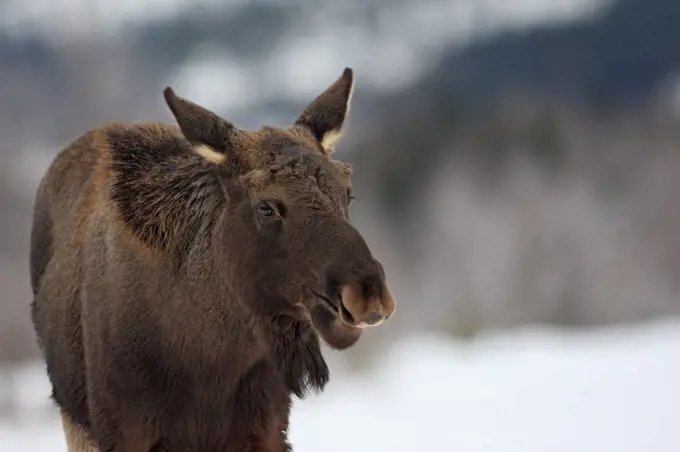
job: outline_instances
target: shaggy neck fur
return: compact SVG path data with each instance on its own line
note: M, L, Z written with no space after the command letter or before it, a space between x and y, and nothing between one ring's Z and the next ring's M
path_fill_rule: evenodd
M196 238L207 234L214 222L216 210L224 200L212 164L193 152L190 144L182 138L162 128L148 129L131 127L109 132L113 176L111 195L126 225L149 247L174 253L183 260Z

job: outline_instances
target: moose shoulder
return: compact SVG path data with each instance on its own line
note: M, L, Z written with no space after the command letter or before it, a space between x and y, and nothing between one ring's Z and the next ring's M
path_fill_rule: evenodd
M61 410L69 451L132 452L291 451L286 437L291 396L303 397L309 389L322 390L330 375L320 349L320 338L336 350L354 345L365 326L377 325L392 314L396 306L387 288L383 269L357 230L348 222L348 207L351 200L350 167L331 158L333 142L340 136L352 93L353 75L350 69L314 100L289 129L263 127L257 131L245 131L166 88L163 95L179 126L160 124L111 124L85 133L58 155L41 182L35 204L31 245L32 319L53 389L52 397Z

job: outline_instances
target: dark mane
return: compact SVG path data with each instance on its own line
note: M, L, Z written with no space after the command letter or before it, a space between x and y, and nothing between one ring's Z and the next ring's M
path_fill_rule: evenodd
M220 186L212 165L194 152L190 143L184 139L176 128L169 126L149 125L142 126L130 125L112 129L108 133L112 170L111 198L116 204L124 222L141 241L151 248L177 253L180 257L185 256L196 237L209 231L215 217L214 213L223 201Z

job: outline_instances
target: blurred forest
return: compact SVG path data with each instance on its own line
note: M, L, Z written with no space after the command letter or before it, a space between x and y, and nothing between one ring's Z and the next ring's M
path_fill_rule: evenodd
M406 66L356 68L357 84L347 137L338 147L338 158L354 163L357 199L351 216L385 265L399 303L398 313L381 334L366 335L368 344L416 329L441 329L459 337L531 323L547 323L575 327L638 321L680 312L680 167L680 3L676 0L612 0L573 20L516 27L482 35L463 44L440 39L413 76ZM94 1L83 32L66 35L6 26L0 29L0 222L0 361L36 359L37 350L29 320L28 245L33 197L40 178L57 151L87 129L112 120L171 120L160 95L165 84L180 83L196 61L219 61L226 70L210 77L235 77L227 68L248 67L255 94L239 104L229 101L235 90L212 91L208 85L193 90L215 100L211 107L244 128L265 124L288 125L313 94L353 63L339 55L324 55L312 45L327 13L345 28L349 41L355 31L380 28L385 12L409 2L369 1L342 7L330 1L297 0L288 2L256 2L225 6L192 6L157 20L131 22L118 31L108 31ZM305 63L330 66L311 78L315 86L299 88L309 80L275 72L271 62L285 57L300 62L295 74L305 74ZM286 55L281 46L293 34L306 37L309 49Z

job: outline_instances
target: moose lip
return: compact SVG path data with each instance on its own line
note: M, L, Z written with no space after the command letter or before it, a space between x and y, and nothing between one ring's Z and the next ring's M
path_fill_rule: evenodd
M328 297L317 292L313 290L313 294L323 301L325 306L333 313L339 317L343 322L349 326L355 326L356 322L355 322L353 317L341 302L333 303Z

